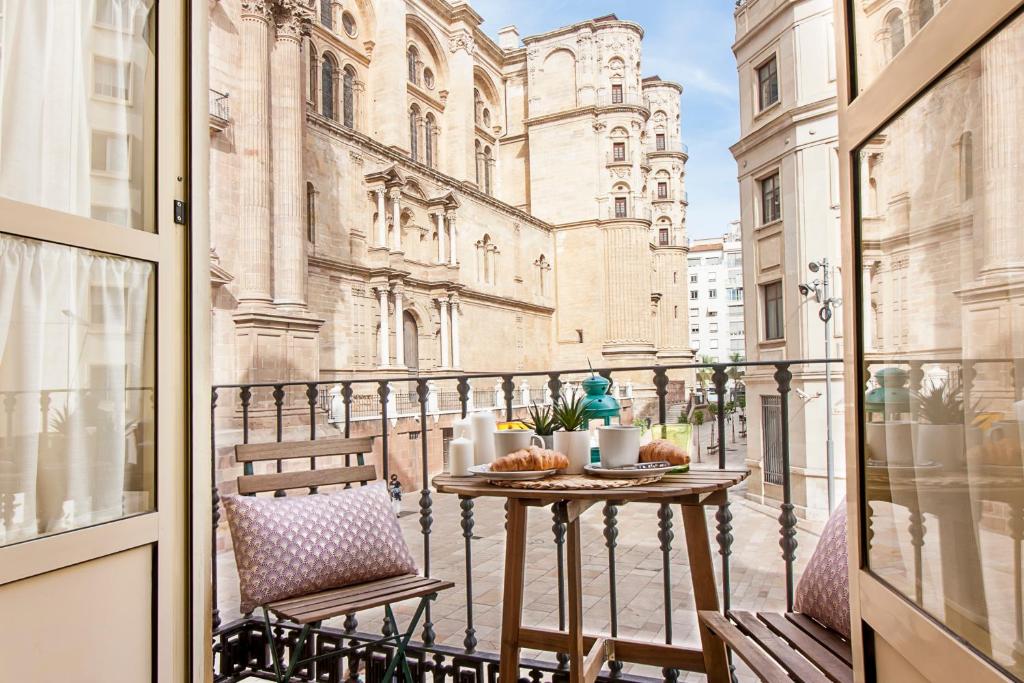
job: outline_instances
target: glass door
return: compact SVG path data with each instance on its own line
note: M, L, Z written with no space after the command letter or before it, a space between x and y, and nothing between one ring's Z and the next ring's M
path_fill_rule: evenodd
M174 202L185 194L185 3L181 0L0 0L0 614L0 658L11 681L183 681L186 591L184 566L185 516L185 339L186 227L174 223Z
M857 482L851 505L852 586L866 675L879 680L1000 680L1024 678L1024 579L1021 544L1024 539L1024 318L1024 145L1024 17L1019 1L927 0L880 2L850 0L845 13L847 68L839 120L845 167L844 236L859 277L850 279L847 312L860 334L846 356L861 380L848 387L850 451L850 481Z

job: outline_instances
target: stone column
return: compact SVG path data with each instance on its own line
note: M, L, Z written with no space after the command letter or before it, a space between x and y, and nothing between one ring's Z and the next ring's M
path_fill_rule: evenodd
M379 340L379 367L387 367L390 365L389 340L389 321L388 298L388 289L387 285L382 285L376 288L379 299L380 327Z
M436 218L438 241L438 252L437 259L438 263L445 263L446 259L445 230L445 224L444 215L441 211L436 214Z
M440 315L440 357L439 368L448 368L449 348L449 300L443 297L438 300Z
M980 227L984 248L983 274L1019 275L1024 272L1024 232L1020 224L1024 209L1024 194L1020 191L1024 180L1024 165L1020 160L1021 149L1024 144L1024 130L1020 125L1021 112L1024 107L1024 93L1013 85L1024 71L1024 47L1021 43L1019 31L1005 30L999 32L980 50L981 72L982 145L974 156L983 160L983 173L980 185L983 189L984 212L979 226L976 220L975 235Z
M456 296L451 297L451 345L452 367L457 369L461 367L460 340L460 326L459 321L461 310L461 300Z
M401 220L400 199L401 191L398 187L390 189L390 196L392 203L392 212L393 230L392 251L402 251L402 239Z
M395 306L394 317L396 366L405 367L404 354L404 345L403 290L400 285L396 285L394 289L394 298Z
M445 114L446 145L448 168L450 174L460 180L475 182L475 170L473 164L475 131L473 86L474 80L473 76L475 43L470 27L463 22L457 22L449 43L450 56L448 61L450 92L446 105Z
M270 0L243 0L241 10L240 34L241 52L241 77L236 123L236 140L240 161L240 195L241 261L246 265L240 273L239 302L271 302L271 261L272 255L270 217L270 139L269 108L270 89L269 48L269 27L272 14Z
M308 29L310 19L306 9L293 0L279 4L276 16L276 38L271 55L271 77L275 93L271 101L273 181L274 303L279 305L305 308L306 303L306 243L303 220L305 197L302 158L304 109L302 53L302 36Z
M874 312L872 306L872 271L875 264L871 263L862 266L862 301L863 337L864 351L869 352L873 351L875 333L874 328L875 323Z
M403 150L409 150L408 127L408 118L397 112L408 112L407 95L406 42L406 19L407 9L405 0L374 0L373 7L377 28L373 53L373 70L381 77L374 77L369 81L373 91L370 97L375 111L388 114L375 116L368 123L372 125L372 129L363 129L384 146L393 146Z
M387 247L387 220L385 198L385 190L382 188L375 190L377 201L378 216L377 225L377 238L375 247Z
M455 210L449 210L446 214L446 221L449 228L450 255L449 266L458 266L457 247L458 242L457 235L457 228Z

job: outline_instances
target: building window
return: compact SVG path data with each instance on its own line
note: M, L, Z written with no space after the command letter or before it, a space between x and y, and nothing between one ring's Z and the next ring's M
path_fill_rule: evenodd
M333 28L332 4L332 0L320 0L320 18L322 25L328 28Z
M713 322L709 323L709 332L712 333L717 333L718 331L718 323L716 322Z
M91 167L93 171L120 176L127 176L129 172L129 139L127 135L93 130L91 144Z
M316 191L312 183L307 182L306 187L307 232L307 240L312 243L316 241Z
M719 347L719 340L716 338L712 338L709 342L709 348L712 349L718 349Z
M424 84L427 88L432 90L435 85L435 78L433 72L428 68L424 69L423 78Z
M665 246L669 245L669 232L668 228L659 228L659 246Z
M769 61L757 68L757 76L759 88L759 110L764 110L779 101L779 88L777 66L777 59L773 56Z
M727 296L729 301L742 301L743 293L743 289L740 287L727 288Z
M343 74L343 125L349 128L354 128L354 110L355 106L354 99L354 84L355 74L351 67L345 67Z
M783 303L782 282L778 281L763 286L765 325L765 340L772 340L782 339L784 334L783 323Z
M489 195L493 194L493 174L494 160L492 154L491 148L488 146L484 148L484 192Z
M914 9L911 16L914 26L914 31L919 31L933 18L935 11L933 0L919 0Z
M781 219L781 210L780 181L779 172L776 173L760 181L761 195L761 199L762 225L770 223Z
M708 292L708 298L711 299L716 299L717 297L717 289L709 289Z
M93 95L112 99L122 102L128 102L130 98L131 65L102 57L95 57L93 65Z
M656 133L656 151L666 151L666 138L664 133Z
M699 296L699 291L694 289L690 291L690 299L693 300L697 300Z
M692 324L690 330L691 334L694 335L699 335L700 333L700 325L698 324Z
M614 210L616 218L623 218L627 217L626 202L626 197L615 197L614 204Z
M407 61L408 81L414 84L418 84L417 72L418 52L414 46L409 46L407 53Z
M695 307L691 307L689 310L689 314L691 318L698 317L699 315L699 309Z
M433 114L427 114L425 121L425 158L427 166L433 168L435 160L434 149L436 134L436 126Z
M688 267L693 268L701 266L701 261L699 257L692 257L688 259Z
M415 104L409 114L410 155L413 161L418 161L418 129L419 109Z
M317 108L317 57L315 49L311 43L309 53L309 64L308 85L309 89L308 98L315 112Z
M614 142L613 145L613 160L617 162L625 161L625 142Z
M350 12L345 11L342 15L342 21L343 29L349 37L355 37L357 34L357 28L355 20L353 16Z
M694 284L698 283L699 277L697 274L691 274L690 277L690 283Z
M906 42L903 15L898 9L889 14L886 20L886 27L888 32L889 52L889 58L892 59L905 47Z
M659 182L657 185L657 197L660 199L668 199L668 186L667 182Z
M713 271L712 271L708 273L708 282L713 283L717 281L717 273Z
M321 82L322 110L323 115L332 120L336 118L335 109L334 88L335 62L333 56L328 54L324 56L321 72Z
M623 89L622 84L612 84L611 89L611 100L613 104L619 104L623 103Z

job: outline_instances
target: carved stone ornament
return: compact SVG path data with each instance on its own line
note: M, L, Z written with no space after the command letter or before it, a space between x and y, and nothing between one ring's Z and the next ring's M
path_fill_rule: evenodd
M312 16L308 7L302 0L292 0L288 2L279 2L275 9L275 21L278 39L288 39L299 41L302 37L311 34Z
M273 17L273 9L271 0L242 0L241 7L241 14L242 18L256 18L268 21Z
M451 37L449 46L450 52L454 54L460 50L464 50L472 56L475 52L475 41L472 35L467 31L460 31Z

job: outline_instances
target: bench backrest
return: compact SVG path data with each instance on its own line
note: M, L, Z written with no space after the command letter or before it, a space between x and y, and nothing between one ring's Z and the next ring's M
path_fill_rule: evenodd
M302 488L315 489L322 486L371 482L377 478L374 465L361 465L313 469L264 474L244 474L237 478L238 493L242 495L253 495L257 493ZM315 463L315 458L348 455L362 455L372 451L372 437L331 439L300 442L278 442L235 445L235 456L237 461L244 464L265 461L308 459Z

